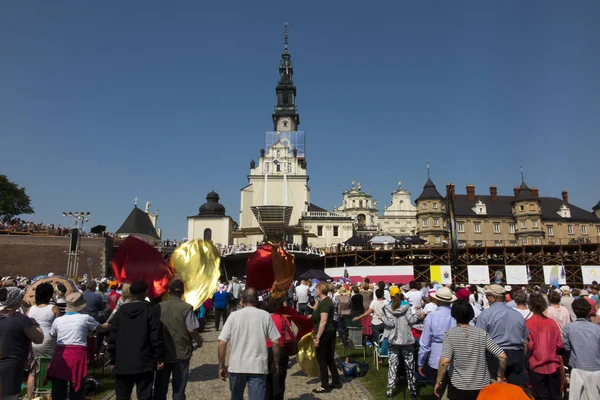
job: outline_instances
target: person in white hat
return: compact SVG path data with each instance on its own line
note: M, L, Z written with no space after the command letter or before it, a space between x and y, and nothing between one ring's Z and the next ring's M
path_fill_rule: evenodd
M524 353L528 334L523 316L505 304L505 288L494 283L485 290L485 295L488 300L490 307L482 312L477 320L476 326L486 331L490 337L507 354L507 362L505 376L508 382L522 387L525 382L525 376ZM493 378L497 377L498 367L498 360L494 357L488 356L488 365L490 374Z
M423 330L420 340L420 348L417 361L418 371L421 376L425 376L424 366L426 362L432 370L432 376L437 376L437 371L442 351L442 345L444 337L444 333L448 330L456 326L456 321L451 315L451 306L457 299L449 288L440 286L436 292L430 295L439 308L427 316L424 323ZM447 382L447 377L442 384L441 392L444 392Z

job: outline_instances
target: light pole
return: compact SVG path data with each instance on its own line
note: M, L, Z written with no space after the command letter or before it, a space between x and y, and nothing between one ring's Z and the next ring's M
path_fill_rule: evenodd
M70 229L70 245L68 254L67 277L77 277L80 249L80 240L81 232L86 222L88 222L91 214L90 212L62 212L63 217L69 217L72 219Z

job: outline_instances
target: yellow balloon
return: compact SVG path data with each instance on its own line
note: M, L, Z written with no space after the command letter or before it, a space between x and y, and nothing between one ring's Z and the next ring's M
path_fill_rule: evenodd
M313 343L313 333L308 333L302 337L298 344L298 348L297 361L301 369L310 377L318 377L320 373L319 366L317 361L316 350Z
M170 258L169 264L174 270L175 277L182 280L185 286L184 301L193 306L194 310L202 304L214 293L220 274L220 253L211 241L193 240L181 244L173 253Z

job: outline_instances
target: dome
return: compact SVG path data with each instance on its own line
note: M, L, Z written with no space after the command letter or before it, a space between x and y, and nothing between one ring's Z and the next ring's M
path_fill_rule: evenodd
M219 203L220 196L216 192L212 191L207 194L206 198L207 202L199 207L199 215L206 216L225 216L225 207Z

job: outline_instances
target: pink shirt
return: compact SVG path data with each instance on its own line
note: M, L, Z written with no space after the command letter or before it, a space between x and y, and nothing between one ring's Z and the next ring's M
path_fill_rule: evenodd
M547 317L555 321L559 327L561 335L563 331L564 326L569 323L572 322L569 311L566 307L562 306L558 308L551 305L547 310Z
M560 367L557 351L563 348L563 344L561 334L556 322L551 319L535 315L526 321L526 325L529 332L528 339L528 349L527 347L529 365L529 369L540 374L552 374Z

